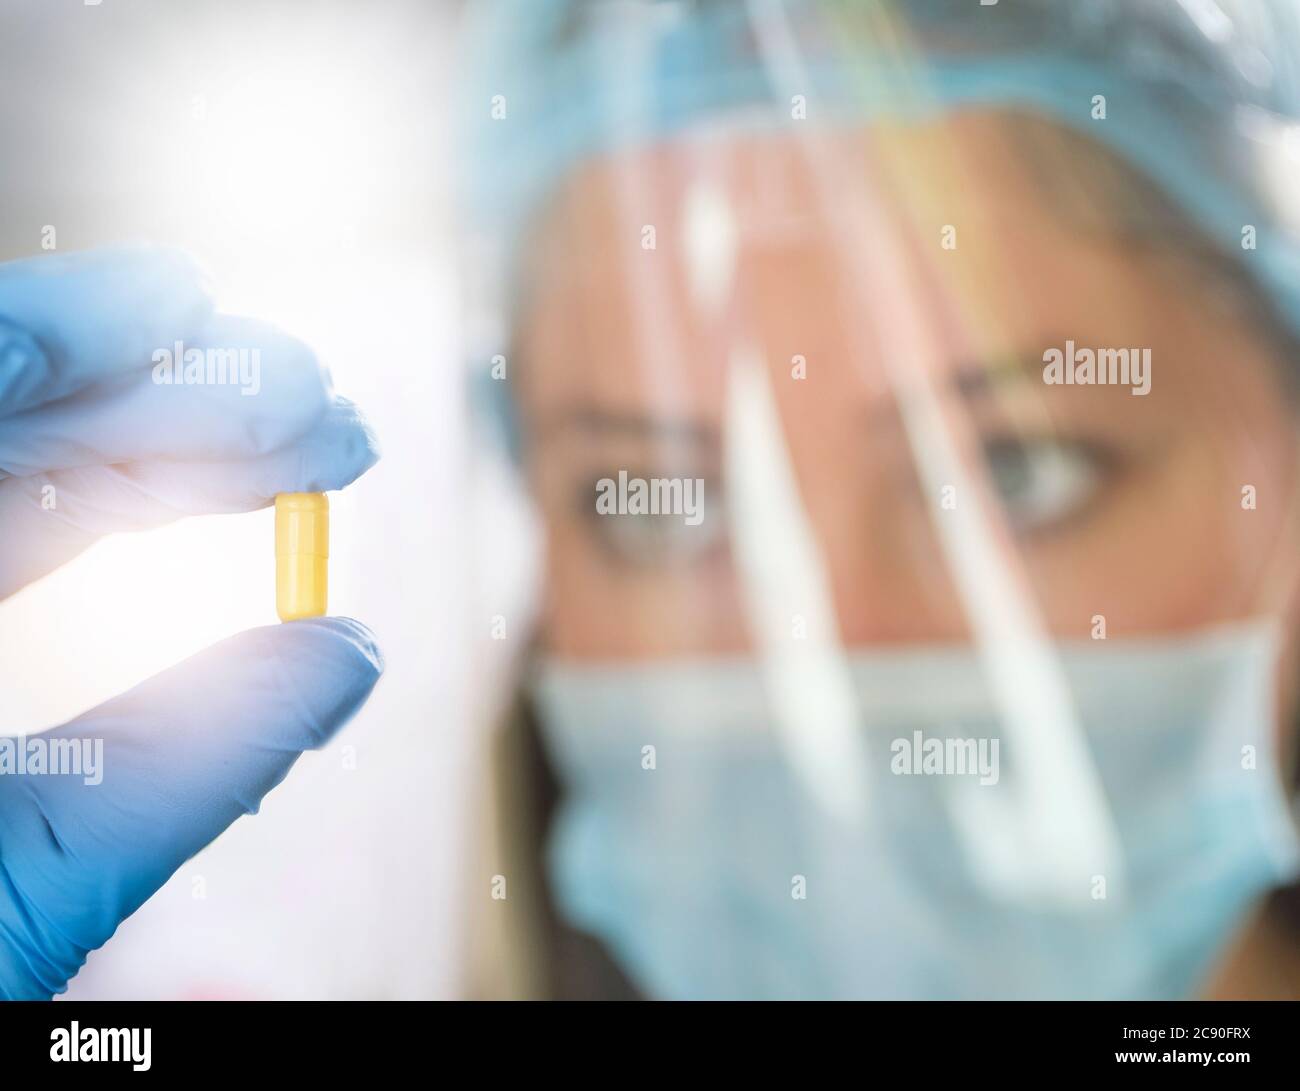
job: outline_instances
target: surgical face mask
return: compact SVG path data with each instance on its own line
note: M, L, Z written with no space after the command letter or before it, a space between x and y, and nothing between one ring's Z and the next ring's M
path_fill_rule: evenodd
M1057 648L1079 723L1118 832L1125 878L1080 874L1072 897L1042 902L1028 876L1017 894L1017 824L988 821L1033 771L1004 734L984 670L973 652L945 647L851 653L846 658L858 704L868 803L862 820L849 822L823 808L792 769L773 723L756 662L700 661L611 667L541 662L533 688L545 740L567 790L549 845L549 872L560 908L571 923L599 938L648 995L669 998L1173 998L1192 995L1247 910L1260 895L1295 876L1300 850L1276 761L1273 675L1279 646L1274 628L1260 623L1159 640L1085 641Z

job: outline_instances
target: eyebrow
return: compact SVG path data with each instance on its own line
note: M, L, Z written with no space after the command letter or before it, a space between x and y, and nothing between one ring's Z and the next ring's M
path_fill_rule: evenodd
M999 386L1008 382L1022 380L1030 377L1034 368L1041 366L1043 349L1032 355L1027 349L1004 354L984 365L970 362L959 367L948 385L964 398L973 398L987 396ZM1065 338L1059 340L1063 345Z
M1041 349L1036 355L1026 349L1004 353L984 364L971 360L963 361L943 383L944 390L953 392L967 401L974 402L994 397L999 390L1034 377L1041 357ZM887 418L896 414L898 405L896 395L888 392L867 408L869 418Z
M557 431L573 429L600 438L633 438L654 441L686 442L700 446L717 446L720 441L719 429L713 425L687 418L671 418L632 411L614 411L591 405L579 405L553 414L541 421L536 430L536 437L542 441Z
M582 404L555 411L539 422L534 434L537 441L545 441L557 432L573 430L601 439L631 438L652 442L683 442L703 447L718 447L721 442L720 429L715 425L685 417L675 418L627 410L613 410L590 404ZM1029 377L1039 358L1026 351L1006 353L994 363L986 365L969 364L959 368L949 381L950 387L962 397L972 399L988 397L1000 384ZM893 407L893 398L885 400L882 407Z

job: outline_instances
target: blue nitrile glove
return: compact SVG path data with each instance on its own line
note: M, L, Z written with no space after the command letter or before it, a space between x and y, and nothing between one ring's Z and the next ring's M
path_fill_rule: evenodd
M353 405L332 394L328 378L306 346L258 322L215 315L194 265L179 254L148 249L121 249L0 264L0 599L74 556L105 532L155 526L192 513L244 511L266 506L278 492L339 490L368 469L378 457L372 435ZM302 750L321 746L364 702L382 670L381 656L367 628L347 618L321 618L252 630L229 638L39 739L103 739L101 784L74 775L0 774L0 998L46 998L62 990L86 958L182 864L241 815L256 811L263 796L283 778ZM160 385L154 382L152 354L179 341L189 348L260 348L260 391L249 397L236 385ZM41 504L48 484L55 487L55 507Z

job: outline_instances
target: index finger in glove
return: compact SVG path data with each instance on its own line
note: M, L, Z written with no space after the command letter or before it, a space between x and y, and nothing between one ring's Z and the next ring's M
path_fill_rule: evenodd
M179 251L146 247L119 247L61 255L46 256L0 264L0 417L71 395L85 386L130 370L148 368L154 350L186 338L209 318L214 307L197 264Z

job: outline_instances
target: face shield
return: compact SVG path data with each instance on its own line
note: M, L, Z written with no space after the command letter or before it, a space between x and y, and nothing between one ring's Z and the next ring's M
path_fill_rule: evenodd
M1264 46L1290 32L1267 7L1163 3L1094 6L1085 16L1045 3L862 5L754 0L746 4L535 4L527 18L484 15L468 204L469 353L484 429L536 531L534 609L510 659L560 795L544 835L546 889L565 925L593 937L644 994L668 997L1168 997L1194 992L1257 899L1294 878L1299 853L1290 811L1297 541L1295 339L1300 310L1297 209L1285 203L1293 76ZM529 538L488 525L485 540L522 553Z

